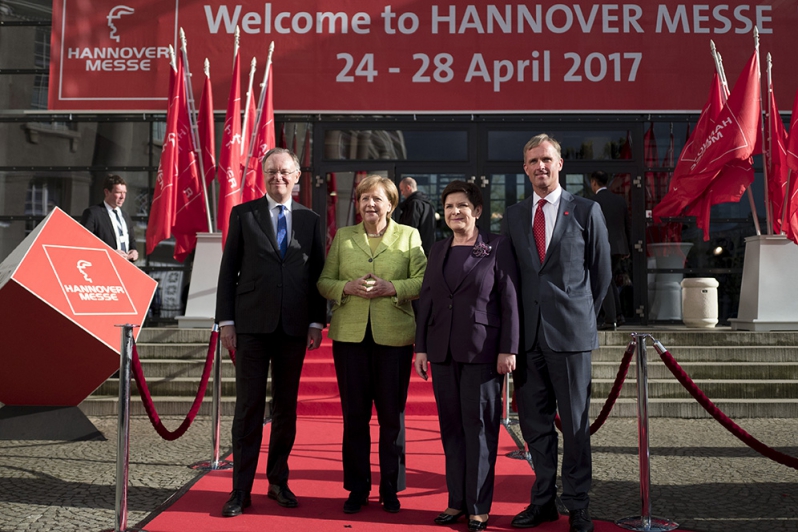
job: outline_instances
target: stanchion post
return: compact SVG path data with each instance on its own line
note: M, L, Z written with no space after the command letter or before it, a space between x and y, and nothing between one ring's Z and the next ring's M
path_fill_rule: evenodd
M637 375L638 427L638 443L640 478L641 515L619 519L616 523L620 527L631 530L645 532L665 532L678 528L678 524L669 520L651 516L650 485L650 457L648 415L648 379L646 349L646 338L651 335L640 333L633 333L632 336L636 339L637 349L636 371Z
M122 335L120 357L118 410L118 435L116 475L115 510L115 529L108 529L102 532L120 532L133 531L146 532L140 529L127 529L127 509L129 458L129 428L132 354L133 348L133 330L136 325L126 324L122 326Z
M217 333L216 346L213 367L213 389L212 398L211 421L212 461L201 461L189 466L193 469L208 471L213 470L226 470L232 468L233 463L229 461L220 459L221 408L222 379L221 374L222 361L221 348L221 335ZM214 324L213 331L218 333L219 329L218 324Z
M510 412L511 396L509 392L510 384L510 374L506 374L504 381L504 407L503 416L501 422L518 447L518 449L507 453L506 456L513 459L522 460L526 460L534 471L534 466L532 462L530 453L525 450L525 442L517 436L516 431L510 427L518 424L518 421L510 419Z

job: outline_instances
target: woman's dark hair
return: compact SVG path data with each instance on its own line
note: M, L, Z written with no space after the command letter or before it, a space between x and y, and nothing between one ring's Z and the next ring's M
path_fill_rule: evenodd
M451 194L460 192L465 194L472 205L476 208L483 207L483 202L482 195L479 187L473 183L457 180L456 180L449 183L445 188L441 194L441 204L445 205L447 196Z

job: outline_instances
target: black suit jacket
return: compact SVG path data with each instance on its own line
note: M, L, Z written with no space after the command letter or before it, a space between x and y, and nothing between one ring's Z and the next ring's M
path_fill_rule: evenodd
M315 322L326 325L326 300L319 294L316 285L324 264L324 248L319 215L294 201L292 209L292 230L285 258L280 256L266 196L234 207L231 212L227 239L221 263L217 291L216 318L218 322L235 321L236 334L274 333L282 319L283 332L292 336L303 336L307 334L309 324Z
M630 229L629 211L625 199L621 196L615 194L605 188L601 190L594 196L594 200L599 204L604 215L606 221L610 245L610 253L613 255L629 255Z
M98 205L94 205L84 210L81 219L81 224L112 248L117 249L116 237L115 230L109 216L104 201ZM128 235L129 241L128 250L136 249L136 242L132 220L126 212L120 209L124 222L127 226Z
M483 243L491 247L489 255L485 257L468 256L465 265L467 272L458 286L448 286L444 276L444 262L454 237L434 243L429 259L418 304L416 335L416 352L427 352L429 362L440 363L444 362L450 349L454 360L465 363L494 363L499 353L518 353L519 341L519 318L517 289L518 279L517 266L509 238L488 233L480 233L476 244Z
M406 198L397 208L397 221L402 224L417 228L420 234L425 255L429 256L433 245L435 241L435 213L434 208L425 194L420 191L416 191Z

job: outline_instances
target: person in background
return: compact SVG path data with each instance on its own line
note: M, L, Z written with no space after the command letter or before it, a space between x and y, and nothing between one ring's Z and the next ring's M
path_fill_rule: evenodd
M613 193L607 188L609 181L608 175L602 171L596 171L591 174L591 187L595 195L594 199L600 206L606 221L610 246L611 264L613 279L610 283L609 289L604 299L602 306L604 313L604 323L598 326L599 330L615 330L617 326L626 322L621 310L619 289L614 281L614 276L619 273L621 261L629 256L630 226L629 210L624 197Z
M227 349L236 352L236 402L232 430L233 460L233 491L221 510L224 517L235 517L251 504L251 494L261 448L269 366L272 365L273 409L266 474L269 484L267 496L286 508L298 507L298 500L288 486L289 471L288 460L296 435L298 387L306 349L317 349L321 342L321 332L326 323L326 302L317 291L316 284L324 264L324 242L318 214L292 200L292 191L300 175L300 165L296 155L284 148L274 148L262 158L267 193L264 197L238 205L231 210L228 235L221 261L217 291L216 318L221 328L221 344Z
M81 224L117 252L121 256L134 263L138 258L134 228L130 216L121 209L126 199L127 189L125 180L117 175L108 175L104 183L104 201L100 204L89 207L82 212Z
M435 241L435 211L433 206L426 195L417 189L417 182L411 177L406 177L399 183L399 191L405 199L397 208L397 221L402 224L414 227L419 230L425 255L429 256L432 246Z
M357 204L363 222L339 229L334 237L318 286L322 295L334 303L328 336L333 340L333 354L344 421L342 446L344 486L350 493L343 507L344 513L355 513L368 503L371 486L370 453L370 424L372 406L376 407L379 426L379 460L380 478L379 495L385 511L393 513L401 510L397 492L405 488L405 458L403 417L411 372L415 326L412 301L418 297L427 263L417 229L391 221L390 215L398 203L398 191L390 179L372 174L363 179L356 189Z
M424 379L428 379L428 363L432 364L432 383L438 410L440 429L446 462L446 479L449 496L447 508L433 520L437 525L450 525L467 514L469 531L481 531L487 528L491 506L502 409L501 393L504 375L515 370L519 341L519 319L517 295L518 273L509 238L478 230L475 223L483 211L483 200L478 185L461 181L451 181L441 195L445 221L454 235L435 244L430 255L419 300L416 324L416 343L415 370Z
M533 194L506 210L502 230L511 240L519 264L523 321L522 328L523 343L514 377L520 425L535 467L536 478L531 490L531 504L513 519L512 527L530 528L559 518L556 502L557 488L558 439L555 418L558 411L562 422L563 447L561 500L569 511L569 532L592 532L594 527L588 511L592 472L589 413L591 380L591 350L598 348L597 316L611 278L610 251L606 225L600 207L593 201L576 196L561 188L559 178L563 163L559 142L542 133L532 138L523 149L524 169L532 184Z

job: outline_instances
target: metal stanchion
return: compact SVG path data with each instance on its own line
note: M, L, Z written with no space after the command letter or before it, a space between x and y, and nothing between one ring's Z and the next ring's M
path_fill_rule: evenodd
M221 406L222 381L221 372L222 363L221 346L221 337L220 333L217 337L213 369L213 385L211 418L212 422L212 447L213 453L211 461L201 461L189 466L193 469L206 471L215 470L226 470L234 467L231 461L220 459ZM218 324L214 324L213 331L218 332Z
M651 516L650 485L650 456L648 422L648 383L646 349L646 338L651 335L642 333L632 333L637 343L637 359L636 363L637 377L638 425L640 486L642 510L641 515L619 519L616 523L620 527L631 530L645 532L665 532L678 528L678 524L670 520Z
M518 420L511 419L510 414L511 396L509 391L510 387L510 374L506 374L504 381L504 407L503 416L501 422L515 442L519 449L507 453L506 456L512 459L522 460L526 460L534 470L533 464L531 460L531 456L529 452L525 450L526 445L524 441L518 437L515 431L510 427L519 424Z
M115 529L107 529L102 532L112 532L135 531L146 532L141 529L127 528L127 508L129 457L129 427L130 405L130 383L133 345L133 329L137 325L125 324L122 328L122 339L120 356L118 415L118 434L115 505Z

